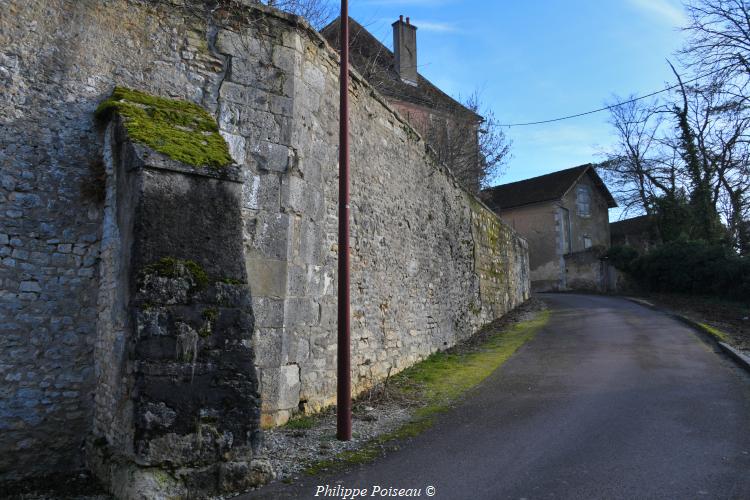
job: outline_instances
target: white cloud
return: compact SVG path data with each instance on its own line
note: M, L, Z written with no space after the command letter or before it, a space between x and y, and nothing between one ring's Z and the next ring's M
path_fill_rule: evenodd
M681 27L687 24L687 17L683 8L682 4L674 0L629 0L629 3L638 10L647 15L656 17L675 26Z
M443 5L447 3L451 3L451 0L366 0L361 3L369 5L401 6L418 6L429 7Z
M459 33L460 29L454 24L441 22L437 22L425 21L420 20L414 24L419 30L443 33Z

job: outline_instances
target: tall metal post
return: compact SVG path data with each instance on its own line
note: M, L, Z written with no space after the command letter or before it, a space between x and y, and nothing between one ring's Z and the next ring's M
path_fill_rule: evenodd
M339 200L338 269L338 335L337 358L337 439L346 441L351 439L351 372L350 349L350 268L349 235L349 122L348 96L349 78L349 33L348 0L341 0L340 33L340 121L339 154Z

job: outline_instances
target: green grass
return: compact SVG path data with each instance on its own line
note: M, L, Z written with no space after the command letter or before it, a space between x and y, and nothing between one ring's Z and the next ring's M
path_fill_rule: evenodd
M304 415L302 416L298 416L289 420L285 425L284 423L284 428L288 429L301 430L310 429L316 426L317 419L314 415Z
M535 319L517 324L505 330L491 335L479 345L466 352L443 352L434 354L424 361L405 370L392 379L392 390L403 391L411 396L417 396L424 403L414 414L414 418L396 430L372 439L356 450L344 451L333 458L314 463L304 471L309 475L316 475L325 471L336 470L351 465L372 461L385 451L398 448L398 441L415 436L432 426L437 415L448 410L453 402L470 389L480 383L504 363L524 344L531 339L549 320L549 311L542 311Z
M122 87L115 87L112 96L101 103L95 112L97 119L106 119L113 113L117 113L124 118L124 125L131 139L145 145L178 161L194 166L223 167L233 162L226 143L220 134L215 120L206 110L195 104L181 100L169 99Z

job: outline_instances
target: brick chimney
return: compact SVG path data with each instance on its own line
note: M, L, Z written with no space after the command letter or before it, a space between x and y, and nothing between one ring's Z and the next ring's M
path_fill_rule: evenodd
M403 15L393 25L393 43L395 59L395 68L403 82L417 87L417 62L416 27L410 24L410 20L407 16L405 23Z

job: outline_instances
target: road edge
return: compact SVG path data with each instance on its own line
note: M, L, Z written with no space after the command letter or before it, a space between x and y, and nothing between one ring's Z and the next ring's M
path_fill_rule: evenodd
M745 355L738 349L718 338L715 333L704 325L685 316L666 309L663 309L644 299L636 297L622 296L622 298L642 306L665 314L677 320L690 327L698 333L702 339L707 341L718 349L718 352L722 352L728 356L736 365L750 373L750 356Z

